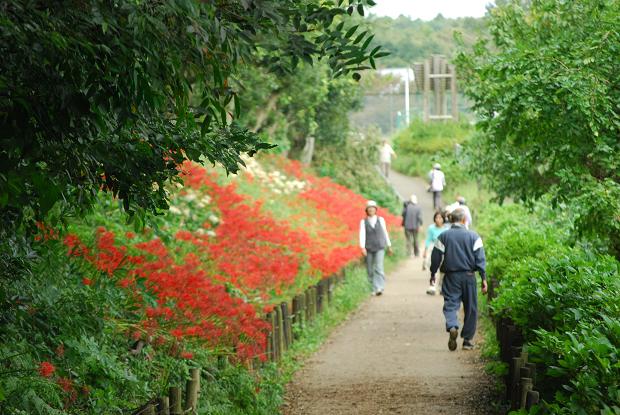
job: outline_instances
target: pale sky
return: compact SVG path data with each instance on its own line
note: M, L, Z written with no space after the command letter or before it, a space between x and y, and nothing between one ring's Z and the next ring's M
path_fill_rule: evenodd
M486 5L495 2L492 0L375 0L376 5L370 9L370 13L381 16L397 17L402 14L413 19L431 20L440 13L445 17L451 18L464 17L479 17L484 16L486 9Z

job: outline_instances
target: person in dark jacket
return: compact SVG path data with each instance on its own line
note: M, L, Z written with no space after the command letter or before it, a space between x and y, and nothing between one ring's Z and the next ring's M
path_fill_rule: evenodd
M360 221L360 230L359 234L360 242L360 247L366 260L368 279L372 287L373 295L381 296L385 286L384 263L385 249L391 254L391 244L384 218L377 215L377 203L371 200L367 202L366 210L366 217Z
M412 256L419 257L420 252L418 242L418 235L421 229L422 223L422 211L418 203L417 195L412 194L409 201L405 202L402 213L403 222L402 223L404 228L406 240L406 247L407 255L411 257Z
M466 215L463 209L458 208L451 213L452 227L439 235L433 249L431 257L431 284L435 283L435 276L443 260L445 272L442 290L444 297L444 304L443 311L446 322L446 329L449 333L449 350L454 351L457 347L457 341L459 325L457 314L462 301L464 307L465 315L461 335L463 339L463 349L468 350L474 349L472 341L476 330L477 318L477 294L475 272L478 271L482 279L481 286L483 294L487 292L486 271L485 272L486 262L482 241L478 234L465 228Z

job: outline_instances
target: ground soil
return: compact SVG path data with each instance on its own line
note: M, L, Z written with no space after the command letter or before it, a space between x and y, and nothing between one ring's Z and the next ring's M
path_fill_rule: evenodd
M422 270L422 259L414 258L405 261L393 272L388 275L384 295L370 298L342 325L330 337L320 350L307 361L288 386L282 413L286 415L327 415L424 414L491 414L492 380L484 374L484 363L480 356L479 343L474 351L463 351L460 344L458 350L450 353L447 346L448 339L441 310L443 302L442 296L430 296L425 293L430 273ZM424 212L425 227L430 223L432 215L431 196L425 192L426 185L423 181L392 173L390 179L401 195L408 197L412 192L417 194Z

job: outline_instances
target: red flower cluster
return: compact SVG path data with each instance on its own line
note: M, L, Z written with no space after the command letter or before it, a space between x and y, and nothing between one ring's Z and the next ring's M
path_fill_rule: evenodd
M40 375L45 378L50 378L54 373L56 369L54 365L49 362L45 361L40 363L39 368L38 370Z
M278 159L278 167L288 175L305 181L307 185L301 193L278 196L288 207L288 216L276 218L262 203L277 196L265 189L259 200L240 195L235 184L220 184L215 173L193 163L185 163L181 168L186 188L179 193L180 198L200 200L217 218L198 222L192 219L193 231L185 228L184 219L166 224L165 231L170 237L149 239L147 233L139 236L127 231L116 234L103 227L96 229L94 243L85 244L77 235L69 234L63 239L71 258L80 258L93 268L82 281L85 285L93 284L98 275L108 276L121 289L127 292L142 316L134 338L152 338L154 347L170 342L175 343L175 355L187 359L193 358L178 343L187 340L203 342L207 347L223 347L235 350L239 358L246 359L265 354L267 325L256 310L265 311L283 298L288 298L314 281L334 274L361 255L357 242L358 227L366 201L363 197L327 179L319 179L305 172L299 163ZM389 225L398 223L398 218L382 212ZM187 219L188 205L175 211ZM154 304L146 299L156 299Z

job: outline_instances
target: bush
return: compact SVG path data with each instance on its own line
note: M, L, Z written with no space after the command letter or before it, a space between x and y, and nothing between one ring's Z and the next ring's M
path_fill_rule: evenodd
M597 245L580 240L571 248L568 237L571 224L567 219L568 214L559 214L544 205L536 205L533 213L519 204L505 207L490 207L485 210L481 233L485 239L486 254L489 259L489 274L498 277L501 281L498 298L491 304L495 316L506 316L511 318L523 333L530 360L538 363L543 370L538 377L536 387L542 394L545 410L560 414L612 414L620 412L620 394L618 388L620 376L620 264L615 258L584 247ZM531 411L537 414L542 408L536 408Z

